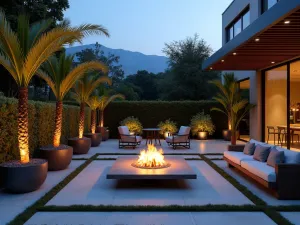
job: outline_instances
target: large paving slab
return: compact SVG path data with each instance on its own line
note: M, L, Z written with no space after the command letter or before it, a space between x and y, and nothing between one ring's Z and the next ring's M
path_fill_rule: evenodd
M292 223L295 225L300 225L300 212L281 212L282 215Z
M24 225L39 225L43 224L52 225L80 225L84 224L93 225L184 225L233 225L276 225L271 219L261 212L192 212L194 213L186 212L38 212Z
M108 205L170 205L174 204L179 205L195 205L218 204L230 204L235 205L252 204L252 202L236 189L228 182L207 164L203 161L186 161L197 174L197 180L192 180L158 181L152 182L123 180L119 181L106 179L107 172L116 160L108 161L110 160L100 161L93 161L87 168L86 168L52 199L46 205L62 205L66 206L75 204Z
M222 160L218 160L220 161L214 161L215 165L216 164L226 172L233 177L239 182L245 186L256 195L266 202L269 205L300 205L300 200L279 200L268 192L261 186L251 179L246 177L247 176L243 174L237 170L233 168L228 168L226 162Z
M206 140L202 141L198 140L191 140L191 149L179 148L173 151L172 147L168 146L164 140L161 141L162 146L157 146L158 148L162 148L164 152L172 154L177 153L194 153L198 154L217 153L222 153L227 149L227 145L231 142L220 140ZM145 140L142 141L141 145L135 149L129 148L118 149L118 139L110 139L103 142L97 147L92 147L88 153L83 155L74 155L73 158L88 158L92 156L96 153L107 153L105 154L120 153L122 154L127 153L139 153L142 149L146 148ZM239 144L244 143L239 141L238 141Z
M56 185L61 181L85 161L76 160L78 161L72 161L70 165L67 169L61 171L57 171L49 172L48 173L45 183L36 191L30 193L20 194L15 194L7 193L2 190L0 193L0 225L5 224L12 220L16 216L43 196Z

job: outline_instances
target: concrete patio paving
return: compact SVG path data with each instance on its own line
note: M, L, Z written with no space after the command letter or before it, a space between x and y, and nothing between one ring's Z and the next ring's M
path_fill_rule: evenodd
M137 153L145 147L145 143L135 150L129 149L118 149L118 140L110 140L102 143L98 148L91 148L88 154L74 156L74 158L81 158L88 159L98 153L102 153L106 155L100 155L93 161L47 203L47 206L54 205L59 206L84 205L143 206L151 205L158 206L178 205L183 206L197 205L198 206L210 204L218 205L223 204L241 206L247 204L254 205L243 193L238 190L203 160L188 160L187 162L197 174L197 180L158 181L152 182L106 180L106 173L115 161L107 159L121 157L125 153ZM79 224L98 225L179 225L198 225L202 224L217 225L221 224L242 225L267 225L277 224L262 212L37 212L24 224L31 225L75 225ZM84 160L73 160L70 167L66 170L53 172L49 172L46 182L38 191L26 194L16 195L0 192L0 225L5 224L11 220L40 198L84 162ZM253 182L234 170L226 166L226 162L222 160L222 155L206 155L206 158L219 159L212 161L259 197L270 205L300 205L300 201L286 201L278 200ZM216 140L204 141L192 140L191 149L182 149L174 150L163 143L162 147L165 153L169 154L188 153L189 155L175 156L189 159L200 158L198 154L224 153L228 142ZM280 214L295 224L300 224L300 212L284 212Z
M51 225L81 225L85 224L92 225L181 225L185 224L186 225L228 225L226 224L235 225L251 225L255 224L272 225L276 225L273 221L263 213L259 212L204 212L206 213L198 212L113 212L115 213L107 212L55 212L51 213L45 212L39 212L32 217L25 225L40 225L44 224Z

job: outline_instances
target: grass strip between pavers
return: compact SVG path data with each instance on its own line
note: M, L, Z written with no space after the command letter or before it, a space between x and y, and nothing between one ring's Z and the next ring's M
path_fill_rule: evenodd
M225 212L251 212L264 211L263 207L258 207L254 205L214 205L208 204L210 205L205 205L199 206L195 205L187 206L176 205L160 206L126 206L104 205L81 205L59 206L51 205L42 207L38 209L38 211L57 212L154 212L158 211L163 212L212 212L216 211Z
M271 207L267 205L267 203L254 194L245 186L239 183L237 180L227 173L217 165L208 158L203 155L200 155L203 160L208 164L217 172L243 194L253 202L256 206L260 208L262 207L263 208L263 212L273 220L276 224L283 225L292 225L292 223L284 217L281 214Z
M38 200L32 205L30 206L24 211L18 215L11 221L7 224L10 225L22 225L28 220L36 213L38 209L44 206L50 200L60 191L70 182L84 169L99 155L97 154L96 154L87 160L81 165L78 167L66 177L59 183L55 186L48 192L42 197Z

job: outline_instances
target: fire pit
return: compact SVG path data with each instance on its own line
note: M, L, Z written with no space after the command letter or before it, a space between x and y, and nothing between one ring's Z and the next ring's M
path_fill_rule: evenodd
M165 161L164 158L163 151L162 149L158 150L156 148L154 145L149 144L147 150L142 150L137 161L131 164L134 167L144 169L159 169L166 168L171 166L171 164Z
M164 156L162 150L157 150L153 145L149 145L147 150L142 150L139 156L122 156L118 158L108 172L106 178L109 179L128 179L143 180L147 179L151 180L168 179L166 180L189 179L197 179L197 175L182 156Z

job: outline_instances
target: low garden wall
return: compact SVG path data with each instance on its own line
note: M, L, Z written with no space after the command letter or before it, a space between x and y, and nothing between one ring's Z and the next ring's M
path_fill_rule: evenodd
M30 155L33 156L34 150L41 146L52 144L52 139L55 122L55 103L48 103L33 101L29 101L29 139ZM17 108L18 104L17 99L11 98L0 97L0 163L6 161L13 159L19 159L18 145L17 134L18 136L17 123ZM64 105L63 112L62 134L61 143L66 144L68 138L78 136L79 106ZM86 108L85 128L87 129L90 124L90 112L89 108Z
M106 109L104 113L104 122L105 126L109 128L110 132L110 136L117 139L118 135L117 127L119 126L120 121L129 116L133 116L138 118L141 122L144 128L149 127L156 127L160 121L165 121L166 119L170 119L177 123L178 127L182 125L189 125L192 116L204 110L204 112L211 115L213 123L216 127L216 131L211 138L222 138L222 130L227 128L227 120L226 116L219 112L211 112L210 109L218 105L218 103L211 101L117 101L109 104Z

